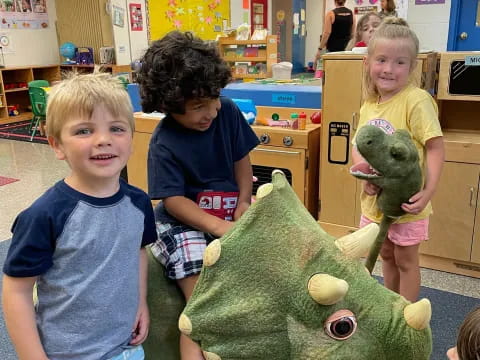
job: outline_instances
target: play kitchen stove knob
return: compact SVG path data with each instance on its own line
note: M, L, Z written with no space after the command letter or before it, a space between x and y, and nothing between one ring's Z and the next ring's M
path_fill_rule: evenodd
M283 143L285 146L289 146L293 145L293 141L294 142L292 137L290 136L285 136L283 139Z
M268 144L270 141L270 136L267 134L262 134L261 136L260 134L259 141L263 144Z

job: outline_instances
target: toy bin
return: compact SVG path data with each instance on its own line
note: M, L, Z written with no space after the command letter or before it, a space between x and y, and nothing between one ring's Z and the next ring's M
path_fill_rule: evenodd
M273 76L272 77L277 80L287 80L291 79L291 75L293 66L293 64L289 62L279 62L281 63L273 64L272 67L272 72Z

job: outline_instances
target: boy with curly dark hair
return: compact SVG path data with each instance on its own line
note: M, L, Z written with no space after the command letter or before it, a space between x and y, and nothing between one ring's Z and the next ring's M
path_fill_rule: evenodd
M205 248L213 239L223 236L250 206L252 187L252 169L248 153L258 144L258 139L235 104L231 100L220 96L220 91L231 79L230 67L221 59L215 43L202 40L188 32L173 31L151 45L141 60L142 66L138 73L143 112L161 111L167 115L155 129L150 142L148 157L148 182L149 194L152 199L162 199L155 211L159 239L152 247L152 252L166 268L167 276L177 281L187 301L192 293L203 263L202 259ZM182 359L204 359L199 346L182 334L180 345Z

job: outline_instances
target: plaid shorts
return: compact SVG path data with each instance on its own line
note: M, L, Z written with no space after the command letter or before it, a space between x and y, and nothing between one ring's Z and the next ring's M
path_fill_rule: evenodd
M156 224L158 239L151 247L152 254L157 258L157 260L165 266L167 276L174 280L182 279L200 273L203 263L203 255L207 245L216 238L211 234L202 232L180 223L171 224L157 222Z

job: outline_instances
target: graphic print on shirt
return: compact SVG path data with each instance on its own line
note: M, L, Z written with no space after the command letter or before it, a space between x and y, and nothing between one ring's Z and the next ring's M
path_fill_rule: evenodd
M231 192L209 191L205 191L199 193L197 197L197 203L199 207L208 213L222 219L230 221L233 220L233 215L237 206L238 196L238 192Z
M373 119L368 121L367 125L372 125L377 127L383 130L385 133L390 135L394 133L395 132L395 128L394 127L388 120L380 118L375 118Z

